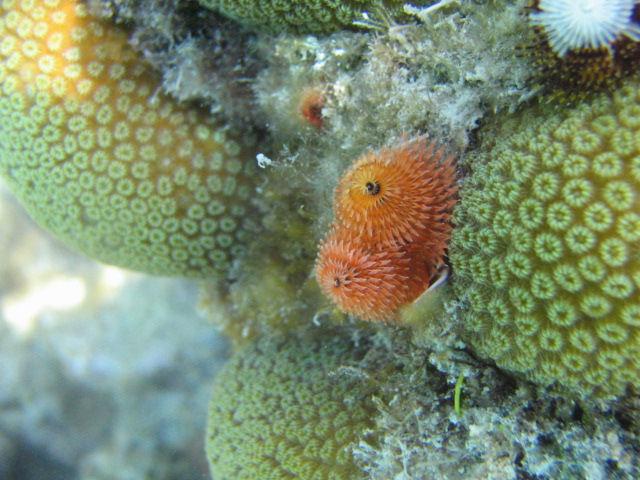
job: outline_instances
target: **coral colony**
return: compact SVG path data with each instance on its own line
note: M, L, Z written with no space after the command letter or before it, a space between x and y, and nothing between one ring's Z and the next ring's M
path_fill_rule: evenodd
M465 334L477 351L494 359L502 368L520 373L541 384L559 383L584 397L620 395L640 378L638 327L640 323L638 243L640 239L640 204L637 196L640 189L640 158L636 139L640 133L640 89L637 82L631 82L613 95L602 95L578 108L533 118L512 133L508 132L488 151L481 152L472 176L461 196L450 252L458 292L469 304L464 314Z
M157 91L159 84L156 77L128 45L125 33L89 15L85 5L73 0L62 0L34 6L32 2L4 2L0 12L7 19L0 24L2 42L0 78L4 91L0 103L1 118L12 118L0 128L0 171L32 215L71 246L103 261L155 274L197 276L225 275L232 261L240 255L250 231L250 195L255 177L249 149L224 125L213 124L202 111L185 107Z
M320 479L349 480L361 477L349 451L348 446L369 435L361 435L364 431L372 428L371 416L375 410L371 394L376 389L366 382L361 382L347 376L332 377L330 372L355 360L362 351L356 347L339 331L312 339L291 337L262 339L232 359L216 379L208 424L207 447L213 479L288 479L293 471L301 479ZM345 411L345 401L349 402L351 408Z
M630 0L565 0L462 2L365 1L301 0L200 0L183 11L175 5L190 2L43 0L0 0L0 175L35 220L71 246L101 261L152 274L204 278L210 316L239 347L216 379L205 440L210 472L215 480L237 479L540 478L638 478L640 347L640 3ZM245 113L240 122L233 110L212 102L213 115L163 94L160 81L131 45L151 56L186 39L194 50L201 41L205 52L184 62L197 71L173 83L196 82L195 91L207 91L207 74L228 63L245 85L232 84ZM435 297L428 291L450 267L444 302L426 316L421 310L408 321L404 313ZM223 57L235 39L216 30L246 35L241 60ZM345 319L339 329L325 307L328 298L341 312L379 325ZM204 66L212 41L224 62ZM152 21L135 9L163 3L164 16L148 8ZM95 12L134 26L132 36ZM330 209L332 197L334 220L319 242ZM519 55L524 37L529 55ZM376 26L375 35L357 28Z

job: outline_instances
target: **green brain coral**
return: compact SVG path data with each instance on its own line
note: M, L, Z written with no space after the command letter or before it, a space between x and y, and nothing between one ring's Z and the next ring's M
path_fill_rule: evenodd
M582 396L608 397L622 394L628 385L640 386L640 87L637 82L631 82L610 95L603 95L564 113L540 114L523 127L495 140L495 146L475 159L473 174L464 189L461 202L455 214L456 227L450 250L457 292L467 305L462 315L463 327L470 343L481 355L491 358L502 368L519 373L540 384L555 383Z
M385 0L381 1L361 0L338 1L332 0L199 0L201 4L209 8L217 10L229 17L251 27L277 33L284 31L295 33L328 33L334 31L352 28L354 20L364 20L363 13L367 12L372 13L372 9L383 8L390 14L394 15L401 14L406 0Z
M72 246L102 261L155 274L205 276L223 274L244 249L244 242L252 233L250 218L253 175L251 162L241 161L245 154L223 125L214 125L199 111L182 106L158 92L159 82L131 49L123 32L90 16L84 3L76 0L20 1L6 0L0 4L0 173L34 218Z
M364 378L340 372L341 367L348 367L363 354L348 341L338 336L324 336L313 340L294 338L265 338L237 353L216 377L210 409L206 447L213 479L260 480L274 480L298 478L308 480L356 480L365 476L354 463L350 447L365 435L367 430L373 426L372 418L375 411L372 401L373 389L370 382Z

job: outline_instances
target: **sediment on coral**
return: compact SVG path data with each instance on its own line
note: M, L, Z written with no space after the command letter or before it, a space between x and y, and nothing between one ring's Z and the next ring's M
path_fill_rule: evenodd
M367 372L367 363L382 359L404 367L387 376L382 391L393 392L392 401L379 403L374 430L378 434L376 445L363 441L354 450L354 455L370 480L386 480L394 478L462 480L472 478L516 479L529 478L549 479L560 478L583 479L594 478L636 478L640 472L637 450L640 446L638 426L628 420L637 414L637 404L621 402L593 410L565 396L553 396L543 389L509 377L493 367L489 367L475 360L458 347L454 351L455 355L443 364L429 351L412 345L406 332L387 330L374 336L373 345L359 366ZM462 375L459 413L455 409L454 397L458 375Z
M257 40L254 35L242 30L236 23L212 12L199 8L196 2L144 0L96 0L89 2L90 12L128 27L130 45L162 76L162 87L165 92L180 101L195 101L206 106L216 118L235 127L245 129L249 125L256 125L253 112L255 108L251 84L262 65L255 54Z

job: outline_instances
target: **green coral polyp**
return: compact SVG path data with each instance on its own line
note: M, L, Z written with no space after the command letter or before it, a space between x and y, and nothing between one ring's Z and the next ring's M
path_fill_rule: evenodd
M583 397L609 397L622 395L628 386L640 387L640 205L637 198L640 191L640 84L632 80L612 94L604 94L563 113L536 110L535 119L524 120L521 127L498 138L493 149L480 152L472 165L474 171L463 191L461 201L455 213L456 224L450 249L457 294L463 299L463 328L466 338L481 355L493 359L500 366L544 385L554 383Z
M210 408L206 445L212 478L246 480L261 479L282 480L294 478L320 480L364 480L365 474L355 465L350 448L359 440L369 435L375 408L371 398L375 391L369 382L340 374L340 368L356 361L362 352L346 339L332 333L304 339L289 337L264 338L245 348L235 355L216 377Z

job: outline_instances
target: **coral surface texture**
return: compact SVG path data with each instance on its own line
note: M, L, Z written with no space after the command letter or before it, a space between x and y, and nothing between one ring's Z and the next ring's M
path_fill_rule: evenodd
M236 355L216 378L210 412L207 439L207 450L213 478L246 480L259 479L281 480L295 478L314 480L356 480L364 477L354 463L351 448L371 425L371 416L375 409L371 400L372 389L368 382L347 375L339 369L357 359L359 352L351 343L338 337L326 337L310 341L293 338L261 340Z
M124 33L89 16L84 3L73 0L43 2L2 2L0 13L0 172L34 218L70 245L101 261L155 274L201 276L225 273L233 259L242 253L247 231L251 180L250 163L243 163L241 145L230 138L223 125L212 124L199 112L180 105L158 92L154 74L137 58Z
M494 147L477 158L472 178L466 185L455 220L458 226L453 235L451 258L455 270L456 290L469 304L462 317L467 337L478 352L495 360L500 367L523 374L541 384L556 383L582 396L609 396L622 394L627 386L640 384L640 202L640 90L637 82L630 82L611 95L605 94L564 113L539 114L537 119L498 140Z

